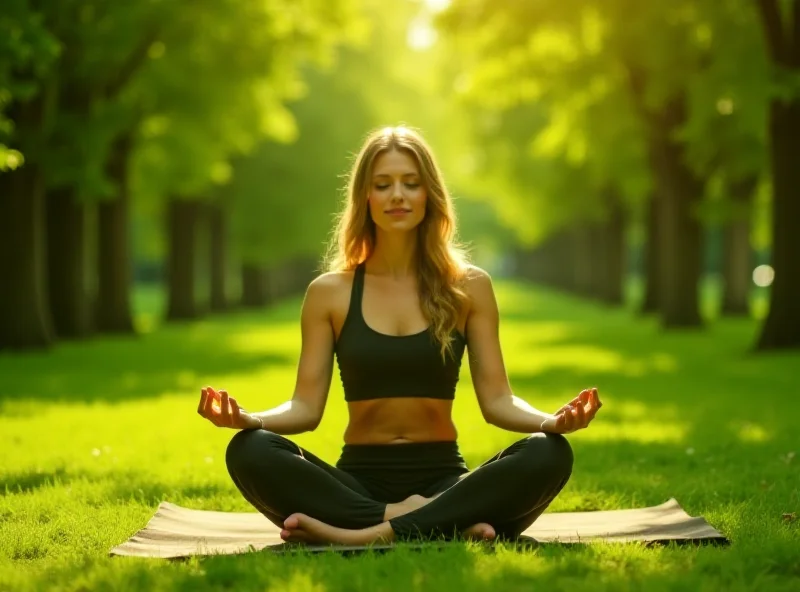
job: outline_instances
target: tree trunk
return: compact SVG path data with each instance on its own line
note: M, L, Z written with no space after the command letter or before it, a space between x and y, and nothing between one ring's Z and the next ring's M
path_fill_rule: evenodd
M253 264L242 264L242 289L241 302L242 306L254 308L262 307L266 305L270 302L271 296L267 270L264 266Z
M617 195L612 193L610 196L608 217L602 228L602 253L603 265L601 266L603 278L602 283L598 286L600 298L609 305L622 305L625 300L626 260L625 225L625 213L624 208Z
M748 296L750 291L753 260L750 244L750 229L753 200L758 182L757 176L751 176L731 185L729 189L732 214L723 231L723 256L722 267L723 291L722 314L732 316L749 316L749 303Z
M131 247L129 237L129 213L130 201L128 175L129 158L132 145L132 137L127 133L117 138L112 146L107 165L107 171L117 188L117 196L114 200L100 202L98 206L98 237L97 256L98 290L96 306L96 324L99 331L106 333L134 333L130 302L131 280Z
M48 287L50 307L55 332L59 338L84 338L92 332L91 299L87 288L88 268L88 236L87 206L76 199L74 188L69 187L46 191L47 240L48 252Z
M657 192L653 192L647 205L646 234L643 257L644 276L644 295L640 310L643 314L655 313L659 311L659 302L658 298L660 269L660 231L659 227L660 213L660 200L657 196Z
M197 201L171 199L168 205L168 236L169 244L168 267L168 303L167 320L193 319L199 317L199 310L194 296L195 278L195 260L197 237L197 227L200 205Z
M651 119L650 154L655 180L661 191L659 241L659 309L663 326L667 328L703 326L699 311L699 285L702 268L702 230L700 222L695 214L695 209L702 197L703 183L685 163L685 145L672 136L685 120L685 96L681 96L663 107L660 113Z
M800 133L800 98L790 103L774 100L770 107L770 120L769 130L773 184L772 243L772 266L776 275L771 288L769 312L762 329L757 348L763 350L800 347L800 307L799 303L800 285L800 215L800 169L797 165L796 146Z
M592 223L584 222L574 226L570 233L572 246L572 267L574 274L573 292L578 295L588 298L596 298L598 294L594 292L595 276L597 259L597 250L594 244L594 239L596 235L595 228Z
M559 289L572 292L576 291L576 272L574 263L576 246L573 240L573 233L565 229L561 229L553 238L549 245L546 264L550 269L553 280L553 285Z
M272 300L277 301L285 298L291 294L292 266L292 260L288 259L272 265L268 270L268 283L270 290Z
M0 274L6 286L0 290L0 348L21 349L48 347L52 342L53 336L50 313L46 301L46 248L43 179L35 164L27 163L17 170L0 173Z
M216 204L212 204L208 206L210 233L209 248L210 272L209 276L210 284L210 310L215 311L226 311L229 307L226 292L227 258L227 244L225 212L222 207Z

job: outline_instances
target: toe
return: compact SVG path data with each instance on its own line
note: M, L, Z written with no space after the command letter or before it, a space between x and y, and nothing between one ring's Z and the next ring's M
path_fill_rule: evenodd
M301 514L292 514L284 520L283 524L285 529L290 530L297 529L300 525L300 520Z
M306 543L313 542L312 538L305 532L301 530L289 530L283 529L280 534L282 540L286 542L298 542Z

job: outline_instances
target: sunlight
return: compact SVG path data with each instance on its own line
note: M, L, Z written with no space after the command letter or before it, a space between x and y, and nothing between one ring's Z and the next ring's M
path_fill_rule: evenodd
M436 31L428 20L423 18L418 18L411 22L408 30L407 39L407 43L410 48L419 51L427 50L435 44L438 36Z
M743 422L732 426L733 431L735 432L739 440L743 442L764 442L771 439L771 434L762 426L752 422Z
M440 12L447 9L451 5L451 0L423 0L428 9L434 12Z

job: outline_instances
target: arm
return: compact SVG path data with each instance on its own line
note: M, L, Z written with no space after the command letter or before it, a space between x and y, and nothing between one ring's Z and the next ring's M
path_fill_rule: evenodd
M466 330L470 368L474 387L483 417L488 423L500 428L515 432L530 433L540 432L542 424L546 419L553 419L554 415L540 411L514 395L511 389L504 365L499 338L499 312L490 276L483 270L473 267L467 281L467 290L471 303L466 326Z
M332 375L334 338L330 317L331 290L336 287L332 284L333 277L326 274L315 279L309 286L303 304L301 316L301 326L302 344L294 393L290 400L270 410L249 414L263 422L263 428L278 434L288 435L315 430L321 421L326 403Z

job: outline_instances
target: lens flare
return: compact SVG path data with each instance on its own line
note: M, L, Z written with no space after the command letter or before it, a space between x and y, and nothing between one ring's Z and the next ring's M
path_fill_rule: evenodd
M775 274L774 269L769 265L760 265L753 270L753 281L756 286L761 287L768 287L773 283Z

